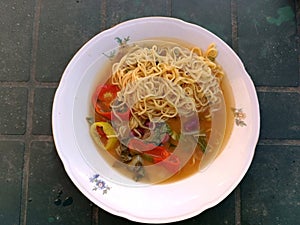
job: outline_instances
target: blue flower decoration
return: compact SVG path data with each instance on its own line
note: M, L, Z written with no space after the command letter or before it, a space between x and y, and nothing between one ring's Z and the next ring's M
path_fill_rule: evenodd
M97 174L93 175L93 176L89 178L90 182L94 184L93 190L96 191L98 190L102 190L102 193L105 194L106 194L109 189L110 191L110 187L105 183L105 181L100 178L99 174Z

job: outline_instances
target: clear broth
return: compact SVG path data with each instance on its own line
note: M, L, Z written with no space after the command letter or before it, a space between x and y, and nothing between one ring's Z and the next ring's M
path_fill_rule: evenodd
M221 86L225 103L226 117L226 125L224 137L220 148L218 152L218 156L225 148L227 143L230 138L233 127L234 122L234 118L232 113L230 113L232 108L235 104L232 89L229 81L226 75L226 70L225 75L221 82ZM194 154L198 155L195 157L191 157L179 172L178 172L169 178L158 184L165 184L175 182L186 178L191 176L199 171L199 166L201 162L201 158L203 154L200 149L196 149ZM117 162L118 155L114 151L109 153L103 148L98 147L98 151L108 164L110 165L121 174L131 179L133 174L121 165L123 164ZM108 60L109 62L99 73L99 77L103 77L103 74L107 74L107 78L106 82L100 82L104 84L110 83L111 69L112 64L119 60L114 60L112 61ZM159 38L156 40L170 41L184 47L191 49L192 46L179 40ZM159 173L160 168L158 166L157 171L153 170L150 175L149 172L144 179L138 182L147 183L151 183L150 177L155 176ZM173 122L169 122L173 129L180 130L179 123ZM145 169L149 163L145 160ZM97 115L95 115L95 119L97 122Z

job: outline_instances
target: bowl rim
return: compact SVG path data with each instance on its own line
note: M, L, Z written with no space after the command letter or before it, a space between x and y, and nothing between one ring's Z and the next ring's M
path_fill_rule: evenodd
M133 221L148 223L163 223L179 221L193 217L203 212L203 211L216 205L226 198L238 185L248 170L254 156L255 151L255 147L258 141L259 136L260 124L259 105L256 92L254 85L241 60L237 54L232 49L229 45L213 33L199 25L188 22L177 18L161 16L152 16L148 17L144 17L128 20L120 23L110 28L100 32L84 44L76 53L70 61L63 73L61 80L55 94L53 103L52 114L52 125L54 142L59 156L68 175L77 188L90 200L103 209L115 215L123 217ZM73 64L80 60L80 54L85 51L85 48L90 45L101 36L109 35L110 34L125 26L131 26L138 23L148 23L146 22L169 23L178 23L182 26L186 26L200 29L213 36L226 46L226 50L230 51L233 54L245 76L243 78L245 83L247 82L251 97L255 104L253 111L256 115L256 119L255 124L252 124L253 127L251 144L250 148L254 150L250 151L249 159L235 181L231 186L231 188L227 189L223 194L213 201L206 204L206 207L183 215L176 215L172 217L158 218L144 218L114 209L104 203L102 204L95 200L95 196L91 195L90 192L86 191L80 182L76 177L76 175L70 166L70 163L63 153L62 147L59 142L59 135L57 123L58 100L56 99L60 98L61 91L66 84L64 82L67 77L68 71L72 69Z

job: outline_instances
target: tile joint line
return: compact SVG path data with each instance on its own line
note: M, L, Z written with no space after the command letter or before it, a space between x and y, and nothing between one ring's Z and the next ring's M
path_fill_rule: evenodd
M21 205L20 210L20 225L26 225L27 223L28 196L29 186L28 188L29 183L30 151L30 146L32 139L32 126L33 104L34 92L36 68L36 64L38 44L39 23L40 17L42 0L35 0L34 13L32 33L32 46L30 76L28 83L27 81L28 92L28 96L26 124L26 130L24 136L23 135L25 145L24 156L23 168L22 187Z

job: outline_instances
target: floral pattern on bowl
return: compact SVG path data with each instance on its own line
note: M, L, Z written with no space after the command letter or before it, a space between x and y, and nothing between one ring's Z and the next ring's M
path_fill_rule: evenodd
M101 179L99 174L97 174L93 175L93 176L89 178L90 182L94 185L92 190L97 191L97 190L101 190L103 194L107 194L107 193L111 188L111 187L107 185L105 181L102 178Z

